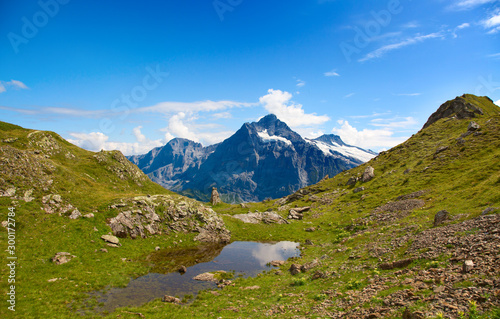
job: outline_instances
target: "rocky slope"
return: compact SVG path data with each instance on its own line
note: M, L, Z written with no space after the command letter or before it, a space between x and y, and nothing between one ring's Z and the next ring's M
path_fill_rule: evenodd
M268 198L275 198L287 195L301 188L318 182L327 175L333 176L344 170L360 165L374 157L375 153L345 144L337 135L325 135L313 140L303 138L271 114L254 123L246 123L232 136L220 144L204 148L199 144L184 139L174 139L164 147L153 150L145 155L128 157L132 162L136 164L154 181L170 189L204 201L208 200L212 187L217 187L223 199L228 202L238 202L259 201Z

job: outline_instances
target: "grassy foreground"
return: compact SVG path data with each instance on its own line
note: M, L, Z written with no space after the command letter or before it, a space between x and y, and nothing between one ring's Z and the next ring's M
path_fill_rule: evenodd
M481 227L467 226L488 208L492 208L488 215L497 218L500 206L500 110L487 99L468 95L469 102L482 108L484 115L473 120L480 125L479 134L472 134L457 140L466 131L471 120L443 119L416 134L406 142L380 155L368 163L307 188L294 201L277 200L249 204L245 206L221 204L212 208L222 216L234 240L272 241L288 240L302 243L302 257L298 260L289 260L278 272L272 271L255 278L235 279L234 284L216 292L202 291L192 303L185 305L171 304L156 300L138 308L120 308L103 318L343 318L402 318L406 308L427 318L500 318L500 259L500 234L485 236L484 249L471 256L490 258L494 264L459 276L462 260L456 241L471 242L481 234ZM81 150L52 133L31 131L0 122L0 159L2 163L0 190L16 189L15 195L0 197L0 216L7 221L10 206L15 213L15 256L18 257L15 272L15 312L10 311L6 301L9 296L8 231L1 227L2 258L0 286L3 298L0 308L1 318L46 318L102 317L89 310L98 303L88 299L88 292L126 285L130 279L148 273L151 267L141 261L157 247L193 247L193 234L171 234L142 239L121 239L122 247L108 247L99 237L110 232L107 220L118 213L108 206L118 199L150 194L172 194L146 178L112 152L94 153ZM290 208L311 206L302 219L282 225L246 224L230 216L249 212L272 210L287 218ZM43 209L42 197L56 193L84 214L93 213L95 217L72 220L65 214L47 214ZM439 287L459 291L481 291L480 298L472 297L466 302L445 300ZM375 177L368 182L345 186L350 177L361 176L368 165L375 169ZM422 248L416 244L429 234L448 240L437 249L432 245ZM293 275L288 270L293 263L302 265L315 260L320 262L313 269ZM56 266L50 259L58 252L68 252L77 257L65 264ZM433 227L434 214L445 209L451 214L444 224ZM405 267L384 270L381 264L411 258ZM410 279L424 277L420 288ZM26 201L26 195L32 188L32 201ZM447 278L455 278L451 289ZM96 153L106 159L99 162ZM405 200L397 197L412 194ZM402 296L403 302L393 302Z

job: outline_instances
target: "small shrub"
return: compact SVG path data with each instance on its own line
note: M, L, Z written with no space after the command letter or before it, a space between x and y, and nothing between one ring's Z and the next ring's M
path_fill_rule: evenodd
M354 290L360 288L362 286L362 282L358 280L351 280L347 283L346 288L349 290Z

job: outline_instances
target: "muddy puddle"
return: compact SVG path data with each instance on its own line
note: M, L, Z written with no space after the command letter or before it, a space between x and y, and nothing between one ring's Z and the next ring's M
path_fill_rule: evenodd
M300 257L300 252L297 243L285 241L274 243L243 242L238 241L225 246L215 245L201 246L195 249L173 250L163 250L157 251L147 256L144 261L152 270L149 274L132 280L126 288L112 288L104 293L98 292L93 294L101 305L94 310L101 312L105 311L112 312L115 308L129 306L140 306L157 298L161 298L165 295L177 296L181 299L185 296L191 295L195 297L199 291L206 289L213 289L217 287L216 283L199 281L192 278L206 272L214 272L220 270L228 272L234 272L234 277L253 277L266 270L274 269L268 263L274 260L286 260L291 257ZM177 272L180 266L185 266L188 270L183 274Z

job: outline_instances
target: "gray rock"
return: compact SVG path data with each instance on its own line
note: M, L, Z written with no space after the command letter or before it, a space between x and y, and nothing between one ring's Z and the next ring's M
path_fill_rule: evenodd
M433 222L434 227L435 227L441 224L446 220L447 220L449 216L449 212L445 210L440 210L442 211L437 212L435 216L434 217L434 224Z
M361 178L362 182L367 182L371 180L375 177L374 170L374 168L370 166L368 166L365 170Z
M70 215L69 218L72 219L77 219L82 216L82 215L78 209L74 209Z
M94 214L93 213L89 213L85 215L82 216L85 218L94 218Z
M286 261L278 260L274 260L269 263L272 266L278 267L286 263L284 262Z
M213 187L212 190L211 197L210 201L212 205L216 205L222 203L222 201L216 187Z
M426 128L434 123L440 119L455 116L459 119L474 118L478 115L483 115L483 111L479 108L466 101L465 96L461 96L463 97L458 97L453 100L448 101L441 105L437 111L431 115L426 123L422 128Z
M116 245L120 245L119 239L115 236L109 235L102 235L101 238L102 239L107 242Z
M486 215L494 211L498 210L498 208L494 207L489 207L484 210L483 211L481 214L482 215Z
M300 267L300 270L303 272L307 272L309 270L319 266L321 264L318 259L316 259L312 261L305 264Z
M257 212L253 213L241 214L233 215L233 217L239 219L245 223L249 223L256 224L260 223L271 224L287 224L289 223L285 219L275 212L267 212L259 213L261 212Z
M355 176L351 176L353 177L350 177L346 184L346 186L351 186L355 185L359 178Z
M436 155L449 149L449 146L441 146L437 148L434 154L435 155Z
M181 300L175 297L167 295L166 294L163 298L163 302L179 304L181 303Z
M365 187L359 187L355 189L354 188L353 193L357 193L361 192L365 190Z
M299 274L301 271L301 266L297 264L292 264L290 268L289 269L290 273L293 275Z
M468 273L469 272L474 268L474 264L472 260L466 260L463 265L462 269L464 273Z
M5 192L3 192L2 196L6 197L10 197L14 196L16 192L16 188L14 187L10 187L12 188L8 188Z
M178 270L179 273L183 274L187 272L187 268L184 266L180 266Z
M55 255L52 259L52 263L53 261L56 265L60 265L69 262L72 258L77 257L67 252L59 252L55 254Z
M468 126L468 131L476 131L480 129L480 124L479 126L476 122L472 121L471 121Z

